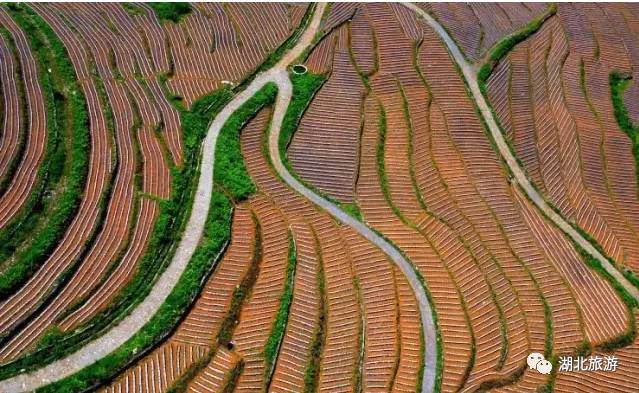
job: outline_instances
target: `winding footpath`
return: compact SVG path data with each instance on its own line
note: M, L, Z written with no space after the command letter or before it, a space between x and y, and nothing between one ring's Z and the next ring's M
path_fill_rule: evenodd
M633 285L586 239L578 232L559 214L550 206L532 184L515 158L494 118L490 107L479 88L477 74L477 67L467 61L455 42L448 33L433 17L413 3L402 3L407 7L415 12L426 21L429 26L436 32L447 47L450 54L461 70L464 77L477 104L501 155L513 175L515 181L543 214L547 217L567 235L590 255L595 258L608 273L635 299L639 302L639 289Z
M386 253L406 276L417 299L422 322L425 347L424 356L424 373L422 393L431 393L435 387L437 363L437 336L432 310L425 291L411 263L392 245L365 225L347 214L337 206L316 194L296 180L283 165L278 148L278 140L283 118L292 97L292 86L286 69L312 42L319 29L322 16L326 8L326 3L319 3L309 25L295 46L272 68L259 75L218 114L210 126L203 144L200 174L191 215L172 261L160 277L147 297L125 318L117 325L76 352L35 371L18 375L0 382L0 393L16 393L32 391L48 384L65 378L107 356L135 335L155 314L174 288L196 249L203 232L213 190L213 180L214 156L217 138L226 120L239 108L269 82L274 82L278 87L278 95L272 122L269 143L270 156L277 172L289 186L329 213L340 222L351 227Z
M336 205L317 194L308 188L291 175L282 162L278 146L281 125L292 95L292 85L286 70L281 70L276 73L274 82L278 85L278 95L272 120L268 143L269 147L269 154L274 167L279 176L293 189L328 213L339 222L350 227L379 248L393 261L406 277L416 298L419 309L422 326L423 340L425 344L424 359L424 374L422 382L422 393L429 393L434 391L436 378L437 360L437 337L433 313L424 288L411 263L392 245L386 240L360 221L349 215Z

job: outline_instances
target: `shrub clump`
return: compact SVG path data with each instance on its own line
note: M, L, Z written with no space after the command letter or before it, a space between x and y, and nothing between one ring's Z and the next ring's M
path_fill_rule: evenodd
M148 4L156 13L158 17L161 21L169 21L175 23L179 22L193 11L190 4L186 2L154 2Z

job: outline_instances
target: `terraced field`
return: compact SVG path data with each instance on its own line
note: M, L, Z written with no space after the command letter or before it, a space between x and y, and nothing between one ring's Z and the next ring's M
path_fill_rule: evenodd
M451 392L628 392L637 390L637 310L639 303L639 92L634 82L639 52L639 8L632 4L460 3L104 3L0 4L0 391L5 392ZM569 371L559 366L567 357L616 358L617 368ZM554 368L546 375L526 364L529 353L542 353Z

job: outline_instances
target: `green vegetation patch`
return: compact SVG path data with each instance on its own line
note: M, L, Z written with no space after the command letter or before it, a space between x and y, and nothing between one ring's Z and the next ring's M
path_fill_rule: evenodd
M240 360L232 370L228 374L226 378L226 383L221 393L231 393L235 392L237 384L242 373L245 365L244 360Z
M126 10L129 15L134 16L143 15L147 15L146 11L143 8L139 7L132 3L128 2L124 2L123 4L122 2L122 7Z
M133 354L141 355L168 336L188 309L199 292L202 284L223 252L230 239L230 221L233 201L239 201L248 198L247 187L219 183L227 179L223 174L215 179L217 190L213 193L210 210L204 234L196 251L173 291L149 323L142 328L136 335L111 354L70 377L40 389L39 392L73 392L104 384L132 363L136 358ZM218 92L199 100L189 113L182 113L183 127L185 134L185 142L187 153L185 166L181 170L173 168L173 179L177 187L172 189L182 190L182 194L191 194L197 179L197 166L193 160L197 160L200 145L207 133L211 111L219 111L225 102L226 93ZM224 125L219 137L225 136L239 138L239 131L263 106L272 102L276 94L275 85L268 84L234 113ZM219 140L216 146L216 163L214 167L219 168L217 159L227 159L228 165L222 167L250 181L242 160L239 144L226 145ZM157 233L158 237L153 239L166 244L175 244L179 239L172 238L174 231L166 227L179 216L181 203L172 200L162 202L164 207L163 212L171 211L156 223L164 229ZM148 280L148 290L136 298L136 302L141 301L150 290L154 281L137 274L134 279ZM189 175L183 176L181 171L186 171ZM191 206L190 198L186 205ZM186 128L187 124L195 128ZM227 158L233 157L240 161Z
M490 49L487 61L481 68L478 75L479 81L485 82L492 71L503 57L519 43L523 41L539 30L547 19L556 14L557 10L557 6L553 2L547 9L547 10L533 19L520 29L499 41Z
M609 81L611 93L611 97L615 116L617 122L622 131L629 137L632 143L632 152L635 159L635 176L639 185L639 126L632 123L626 107L623 101L623 93L629 86L631 82L632 76L628 74L624 74L617 72L612 72L609 77Z
M277 92L276 84L268 83L264 88L239 108L225 123L216 142L216 155L214 172L215 182L225 189L237 201L242 201L257 190L247 170L242 155L239 135L242 129L264 106L273 102Z
M321 364L321 357L322 351L325 341L327 327L328 305L326 295L326 287L323 260L320 248L316 246L316 251L318 255L318 265L317 280L320 297L319 312L319 320L314 332L310 353L309 360L306 366L304 374L304 393L312 393L316 392L319 381L319 377ZM318 241L315 236L315 245Z
M288 250L288 259L284 289L280 299L280 303L279 308L264 350L264 356L265 366L264 371L265 375L264 382L266 391L268 390L281 344L286 328L291 304L293 298L294 280L297 262L296 245L291 231L289 229L288 239L289 243Z
M62 43L48 25L31 8L17 4L12 4L7 7L12 17L26 35L32 50L39 64L41 84L45 98L47 117L48 140L44 160L38 172L38 185L27 202L22 214L1 233L0 240L4 252L14 251L28 234L31 238L29 244L16 255L15 260L0 276L0 298L6 297L13 293L31 277L48 257L64 235L66 229L77 212L81 202L88 171L90 143L87 109L83 95L77 83L77 77ZM46 223L35 233L29 233L37 225L38 213L44 211L47 205L45 190L49 189L64 176L65 185L61 195L55 198L55 205L48 214ZM61 134L67 135L70 139L70 157L67 158Z
M186 2L153 2L148 4L156 13L158 18L163 22L169 21L174 23L178 23L192 12L192 9L190 4Z
M292 172L292 169L288 160L287 150L291 143L294 135L305 112L308 108L314 97L324 83L328 78L324 75L308 72L304 74L289 73L293 88L291 100L281 126L278 145L281 158L287 168Z

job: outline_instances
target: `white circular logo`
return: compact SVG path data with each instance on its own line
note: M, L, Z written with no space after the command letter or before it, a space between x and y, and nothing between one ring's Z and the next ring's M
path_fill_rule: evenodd
M550 361L546 360L542 360L537 363L537 364L536 368L539 373L547 375L548 373L549 375L552 370L552 364Z
M545 359L544 355L540 353L532 353L528 355L527 359L527 363L530 369L536 369L537 364L541 361Z
M551 372L553 367L551 362L545 359L544 355L540 353L530 353L527 358L527 363L530 369L536 369L539 373L547 375Z

